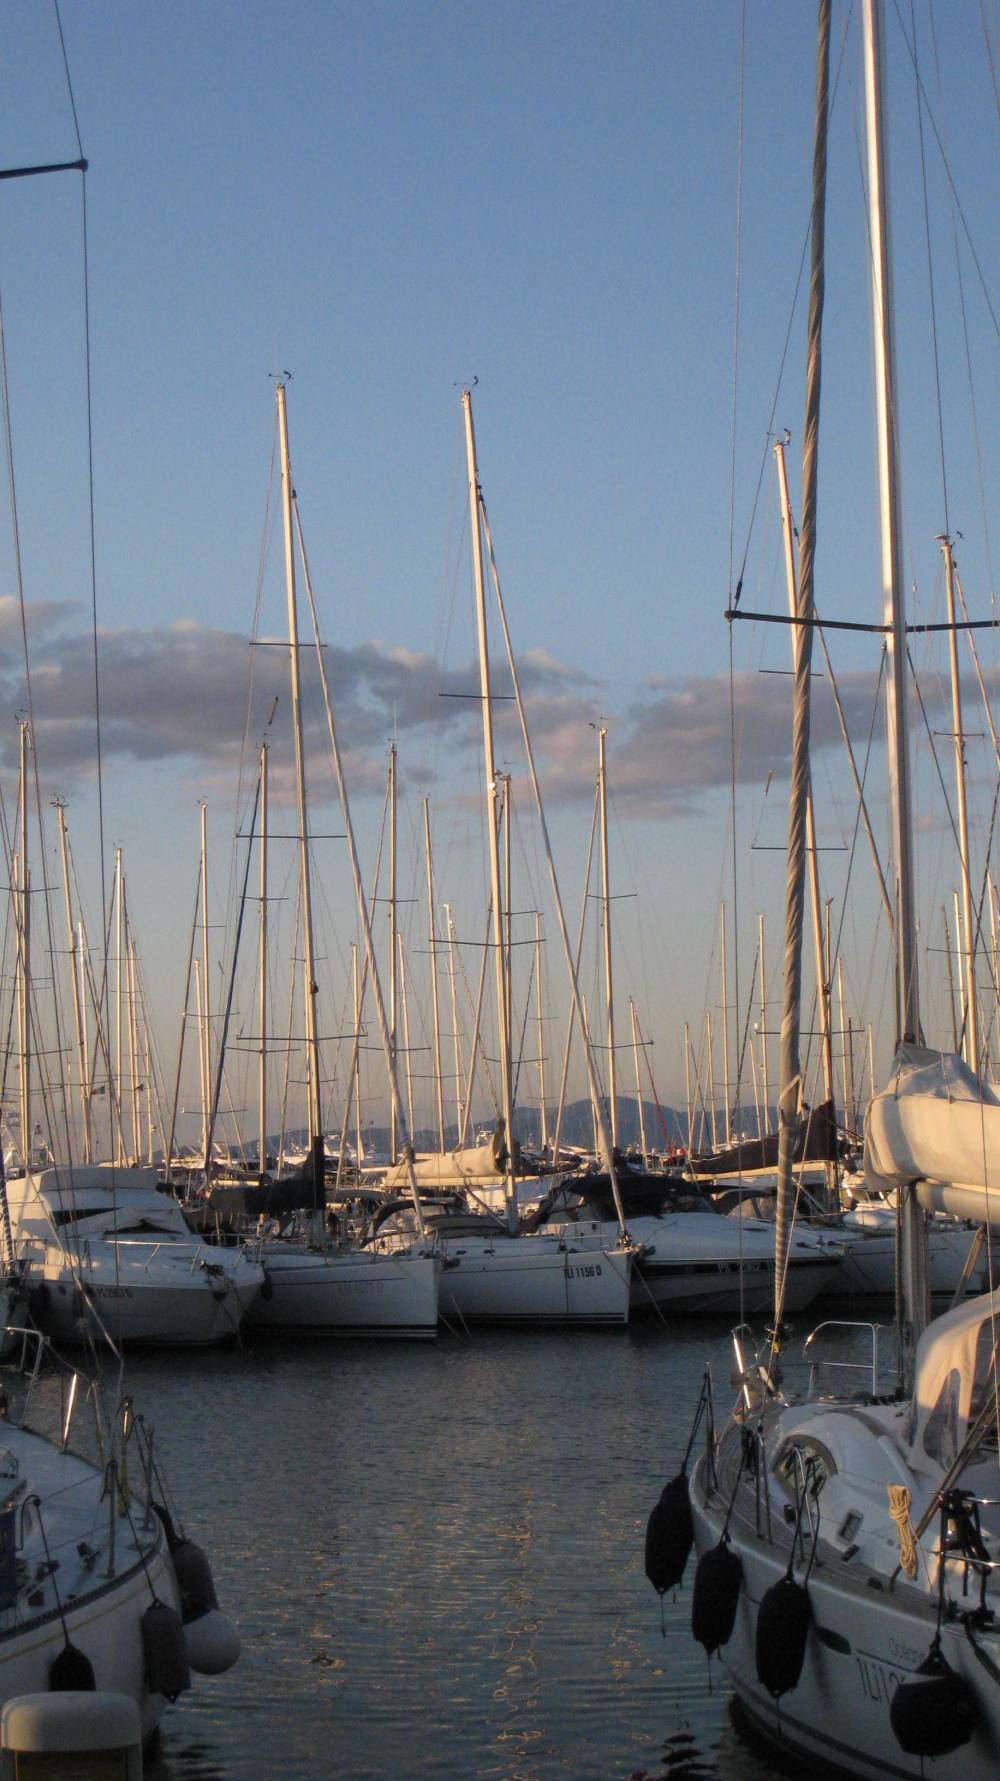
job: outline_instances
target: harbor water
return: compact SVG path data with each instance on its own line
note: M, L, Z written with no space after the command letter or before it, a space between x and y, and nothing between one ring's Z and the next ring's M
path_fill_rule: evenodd
M729 1334L719 1323L605 1333L484 1333L423 1346L253 1338L243 1351L137 1356L128 1361L127 1387L149 1422L189 1533L209 1546L222 1606L239 1622L244 1655L230 1675L204 1679L168 1713L148 1781L244 1781L279 1772L290 1781L392 1777L519 1781L720 1776L734 1781L781 1774L780 1766L745 1746L731 1724L724 1674L689 1636L692 1560L682 1589L661 1607L642 1570L648 1512L684 1454L705 1363L713 1365L719 1415L731 1407Z

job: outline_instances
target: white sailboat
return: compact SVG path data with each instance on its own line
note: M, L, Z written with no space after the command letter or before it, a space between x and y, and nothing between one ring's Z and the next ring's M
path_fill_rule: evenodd
M153 1734L168 1703L190 1686L190 1668L216 1672L229 1668L240 1651L238 1636L219 1611L204 1554L188 1542L151 1500L163 1491L152 1433L122 1395L122 1368L108 1363L89 1376L63 1365L40 1332L0 1328L0 1347L20 1349L20 1367L5 1367L0 1418L0 1708L18 1697L31 1697L43 1720L51 1691L73 1691L78 1725L94 1695L127 1695L135 1705L143 1738ZM29 1035L39 1014L32 998L28 950L30 891L27 851L26 781L22 765L19 869L11 873L17 955L22 1163L31 1169ZM43 1740L29 1752L4 1758L10 1773L126 1772L133 1759L122 1749L76 1756ZM10 1215L11 1201L34 1194L30 1176L8 1185L0 1156L0 1213L4 1264L9 1267L17 1252ZM81 151L77 161L3 170L4 179L88 168ZM17 515L11 502L18 598L23 606ZM11 437L6 373L2 393L7 441ZM100 1348L105 1364L117 1358L105 1342ZM22 764L29 726L21 722ZM84 1457L85 1441L97 1458Z
M274 1329L309 1329L351 1336L434 1337L437 1328L440 1257L423 1238L422 1214L414 1185L414 1201L420 1240L411 1253L387 1255L330 1241L325 1226L325 1149L316 1012L317 985L314 958L309 837L307 822L306 770L301 705L292 482L288 439L285 384L278 380L276 392L280 444L293 729L296 761L305 982L304 1004L308 1061L309 1152L311 1159L312 1208L306 1232L300 1240L276 1239L262 1243L260 1251L268 1282L252 1313L251 1323ZM385 1019L331 707L327 696L327 713L361 918L364 925L373 990L383 1030ZM386 1046L390 1093L399 1119L402 1113L393 1055ZM318 651L321 678L327 690L322 654Z
M484 571L484 537L501 615L522 733L548 860L555 904L574 998L579 1002L579 990L569 948L510 641L507 632L479 479L470 390L462 391L469 490L476 621L480 673L497 1028L503 1142L501 1151L470 1165L467 1151L440 1160L441 1174L467 1171L481 1173L483 1161L502 1167L504 1216L480 1234L467 1227L457 1237L438 1236L445 1266L441 1284L441 1314L462 1324L534 1325L607 1327L627 1324L635 1247L620 1216L617 1226L608 1232L594 1225L571 1233L524 1233L519 1220L516 1145L506 1138L513 1130L510 1006L510 987L505 944L505 883L500 869L499 836L500 777L496 771ZM612 1144L602 1113L598 1114L603 1153L613 1178ZM593 1096L598 1093L588 1039L584 1047Z
M900 1391L884 1396L875 1354L867 1372L850 1368L851 1396L840 1391L790 1402L781 1394L771 1358L742 1369L740 1409L729 1428L696 1466L689 1500L699 1554L692 1622L707 1650L718 1649L744 1710L767 1736L807 1761L860 1777L922 1777L931 1758L936 1776L978 1781L996 1776L1000 1755L1000 1598L997 1437L1000 1294L986 1294L929 1323L924 1208L960 1205L980 1219L996 1220L994 1143L1000 1116L995 1097L958 1059L920 1047L909 804L905 632L899 535L892 313L884 188L882 10L879 0L864 0L864 32L886 627L890 641L889 758L898 880L897 985L900 1048L892 1081L871 1107L865 1140L868 1164L900 1194L902 1306ZM818 118L824 123L830 6L822 0ZM814 205L814 290L822 285L822 254ZM661 1582L669 1569L656 1566L658 1533L652 1524L648 1555ZM783 1066L783 1090L794 1086L795 1012L790 1070ZM667 1506L660 1524L677 1526Z

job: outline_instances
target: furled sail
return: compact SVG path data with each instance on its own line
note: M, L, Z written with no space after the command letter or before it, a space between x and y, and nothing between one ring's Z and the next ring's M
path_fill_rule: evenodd
M865 1174L869 1186L884 1191L917 1182L920 1202L927 1210L944 1212L1000 1227L1000 1097L956 1055L903 1042L897 1050L888 1087L872 1099L865 1123Z

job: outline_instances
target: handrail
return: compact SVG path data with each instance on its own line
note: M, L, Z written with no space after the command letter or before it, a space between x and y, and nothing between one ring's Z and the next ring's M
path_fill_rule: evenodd
M811 1345L825 1331L831 1330L856 1331L862 1330L870 1333L872 1345L871 1361L852 1361L821 1358L810 1360L809 1390L810 1397L815 1393L820 1369L824 1367L830 1370L857 1372L868 1375L870 1379L870 1394L873 1399L879 1397L879 1341L883 1326L861 1321L849 1320L826 1320L811 1331L803 1346L803 1358L807 1358Z

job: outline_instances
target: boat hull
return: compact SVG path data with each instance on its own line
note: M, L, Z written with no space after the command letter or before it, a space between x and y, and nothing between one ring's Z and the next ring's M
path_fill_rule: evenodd
M670 1260L653 1257L639 1262L632 1288L632 1310L639 1312L655 1309L666 1315L695 1315L756 1316L774 1309L774 1262L757 1259L742 1263L701 1260ZM841 1261L820 1255L791 1263L786 1276L785 1311L800 1311L827 1291L839 1271Z
M733 1634L719 1655L740 1704L755 1728L772 1744L814 1767L878 1781L890 1776L914 1781L931 1770L900 1747L890 1724L890 1705L896 1689L927 1656L936 1630L936 1615L930 1597L899 1580L890 1592L887 1576L873 1576L867 1563L856 1573L826 1546L808 1578L810 1624L802 1673L797 1686L776 1702L758 1680L755 1653L757 1617L765 1591L787 1574L790 1531L777 1532L773 1545L756 1536L737 1511L728 1521L731 1549L740 1557L743 1575ZM949 1755L934 1758L933 1775L943 1781L993 1781L1000 1764L1000 1692L977 1659L962 1627L946 1621L942 1627L942 1651L949 1665L967 1680L976 1698L980 1719L971 1741ZM697 1554L718 1544L727 1518L728 1495L725 1475L717 1492L706 1492L704 1459L692 1476L691 1499ZM988 1629L976 1635L994 1665L1000 1660L1000 1630ZM796 1574L801 1582L804 1567L797 1562Z
M429 1339L435 1337L438 1321L438 1285L441 1263L435 1254L407 1255L361 1251L323 1253L299 1246L264 1245L263 1258L268 1284L251 1311L249 1322L253 1327L276 1329L309 1329L343 1336Z
M625 1248L599 1246L574 1248L527 1235L520 1238L459 1242L449 1245L441 1286L441 1312L448 1322L565 1327L623 1327L629 1316L631 1253Z
M173 1569L164 1546L146 1560L148 1575L140 1563L81 1602L66 1605L66 1628L70 1643L84 1653L93 1667L97 1689L129 1694L140 1710L143 1740L153 1734L168 1703L161 1694L151 1694L146 1686L141 1621L154 1596L177 1610L179 1605ZM46 1617L8 1632L0 1632L0 1707L18 1695L50 1692L49 1668L66 1643L57 1609Z
M28 1302L37 1325L57 1343L76 1343L92 1338L102 1325L118 1346L210 1347L234 1338L263 1286L263 1269L239 1256L226 1265L191 1266L191 1255L182 1253L181 1247L163 1243L157 1256L145 1264L139 1256L126 1255L116 1267L112 1256L100 1255L90 1263L85 1257L77 1268L61 1249L48 1248L43 1260L32 1265Z
M844 1266L823 1294L829 1300L894 1299L896 1283L895 1218L890 1209L887 1214L887 1229L874 1228L854 1234L846 1227L843 1234L847 1239ZM959 1286L974 1230L944 1220L931 1220L928 1235L928 1274L931 1296L951 1298ZM989 1263L984 1252L976 1262L963 1288L964 1296L976 1296L989 1288Z

